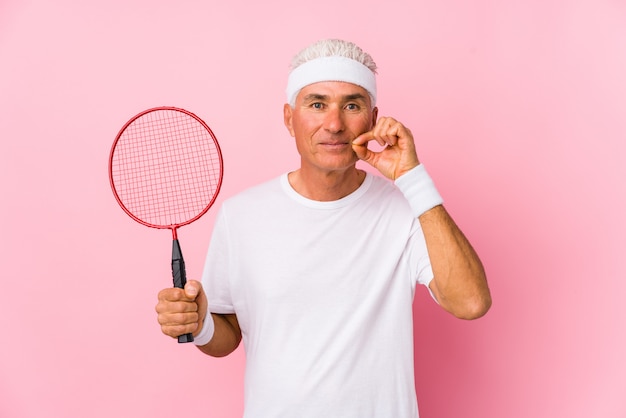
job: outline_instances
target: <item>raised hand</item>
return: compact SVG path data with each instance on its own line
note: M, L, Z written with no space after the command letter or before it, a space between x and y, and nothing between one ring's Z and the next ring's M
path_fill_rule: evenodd
M374 167L385 176L393 181L419 164L413 137L411 131L400 122L390 117L380 117L373 129L360 135L352 141L352 147L359 159L363 160ZM384 148L378 152L368 149L368 142L375 141Z

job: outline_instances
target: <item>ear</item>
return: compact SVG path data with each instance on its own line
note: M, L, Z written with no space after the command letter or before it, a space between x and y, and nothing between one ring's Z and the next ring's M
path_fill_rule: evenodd
M293 121L293 110L290 105L286 103L284 106L284 123L289 132L292 137L295 137L295 132L294 134L292 119Z
M372 123L371 128L372 128L376 125L378 112L378 108L376 107L375 106L372 110Z

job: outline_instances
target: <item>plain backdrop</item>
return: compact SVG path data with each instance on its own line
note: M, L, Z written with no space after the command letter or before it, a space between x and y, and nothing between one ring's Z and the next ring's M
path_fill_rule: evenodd
M626 418L626 315L622 304L626 294L625 242L626 62L626 4L619 0L467 1L463 0L229 1L139 1L1 0L0 7L0 190L2 289L0 293L0 418L206 417L233 418L242 416L243 348L223 360L204 357L192 345L180 345L161 334L154 311L157 291L170 285L170 232L145 228L129 219L116 204L108 183L107 165L110 148L117 132L130 117L147 108L162 105L183 107L201 116L219 137L225 160L224 186L216 204L245 188L299 166L299 157L281 119L286 77L291 56L312 41L333 36L353 40L373 55L379 66L379 114L397 117L413 130L420 158L436 181L448 209L475 246L486 267L494 302L488 315L474 322L459 321L437 307L423 287L415 296L416 381L422 418ZM215 210L178 232L190 277L200 276Z

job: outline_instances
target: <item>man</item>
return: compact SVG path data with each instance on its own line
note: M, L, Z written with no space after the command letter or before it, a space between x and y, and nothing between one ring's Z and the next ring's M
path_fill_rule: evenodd
M300 168L224 201L216 222L201 283L191 280L184 289L166 289L159 293L158 319L165 334L174 337L191 331L201 351L212 356L224 356L234 351L243 337L246 355L245 417L418 418L414 381L412 304L416 283L426 285L440 306L459 318L472 319L484 315L492 304L482 264L471 246L442 205L442 199L417 156L411 131L394 118L377 117L375 67L372 58L353 43L330 39L311 45L294 58L288 82L284 121L302 158ZM359 158L376 168L383 176L374 176L356 168ZM366 145L374 140L384 148L374 153Z

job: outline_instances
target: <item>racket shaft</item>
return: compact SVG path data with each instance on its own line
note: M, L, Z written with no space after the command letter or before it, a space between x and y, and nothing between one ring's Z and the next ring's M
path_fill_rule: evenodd
M172 262L171 262L174 287L179 288L184 288L186 281L186 274L184 261L182 253L178 239L174 239L172 249ZM193 342L194 340L193 335L190 333L178 336L178 343Z

